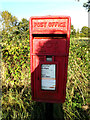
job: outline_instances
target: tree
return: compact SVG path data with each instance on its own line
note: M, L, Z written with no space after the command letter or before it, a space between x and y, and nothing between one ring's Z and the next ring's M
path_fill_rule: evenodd
M89 1L85 3L84 2L83 7L85 7L89 13L90 11L90 0L87 0Z
M80 37L85 37L85 34L84 33L80 33Z
M73 25L71 25L71 37L75 37L76 35L76 28L75 30Z
M7 11L3 11L1 14L1 19L2 23L1 23L3 27L2 28L1 32L2 44L2 50L3 56L2 58L5 64L10 64L7 67L8 74L6 75L12 79L10 80L15 79L16 79L15 76L16 78L15 74L19 75L22 74L19 71L19 69L21 69L19 66L22 66L22 63L26 63L27 58L28 60L29 46L29 24L28 20L24 19L21 19L23 20L19 22L16 17L11 15L12 14ZM18 63L18 67L16 67L16 66ZM14 74L12 74L13 72ZM14 70L15 69L17 70Z
M88 28L88 36L90 39L90 28Z
M80 34L79 32L79 28L76 33L76 38L79 38Z
M2 67L4 67L4 73L2 81L2 88L3 93L2 100L3 101L2 106L3 106L2 113L3 113L2 118L7 119L14 119L10 116L13 116L16 111L17 111L17 107L22 109L22 111L25 111L22 114L24 113L24 117L28 112L26 114L26 110L28 106L28 105L21 104L25 102L25 99L22 99L22 95L21 96L18 95L22 94L23 94L23 91L28 88L26 87L29 85L30 87L30 82L29 84L30 78L30 74L28 73L30 70L30 64L29 66L30 61L29 52L30 52L29 39L29 24L28 20L24 19L23 19L19 22L17 19L17 18L7 11L3 11L2 13L1 11L1 17L0 15L1 21L0 25L3 26L0 28L2 28L0 32L1 32L1 36L0 36L2 40L1 42L2 52ZM6 111L4 110L8 109L8 104L6 108L6 106L4 106L7 101L4 99L10 100L9 99L8 92L11 97L15 99L9 101L13 101L11 102L9 102L10 107L10 111ZM18 102L18 96L20 96L19 97L20 102ZM5 93L4 89L6 89L7 93ZM19 116L21 117L19 113L17 116ZM21 90L20 92L19 94L19 90ZM10 112L11 110L12 112L12 113ZM15 93L15 97L14 95ZM5 95L5 99L4 98ZM17 117L16 119L18 119ZM27 85L26 84L27 82ZM18 85L18 88L17 87ZM29 89L30 91L30 88ZM18 93L17 91L18 90Z
M7 11L3 11L2 13L1 11L1 18L2 30L4 30L6 32L7 31L8 32L14 29L12 28L15 27L17 23L17 18L16 17L11 15L12 14Z
M90 29L86 26L83 26L80 32L83 33L84 37L88 37L88 29Z
M87 0L89 1L85 3L84 2L83 7L85 7L89 13L90 11L90 0ZM79 2L81 0L74 0Z

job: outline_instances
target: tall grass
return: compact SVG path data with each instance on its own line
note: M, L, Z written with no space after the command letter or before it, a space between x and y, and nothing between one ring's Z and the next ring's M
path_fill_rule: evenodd
M2 120L44 120L45 118L45 105L46 104L42 103L33 102L31 96L31 91L30 72L30 67L29 40L27 40L27 47L26 49L26 44L23 48L23 44L19 43L17 44L18 46L13 47L11 42L11 45L7 45L3 47L2 72ZM71 38L70 47L69 57L68 72L68 76L66 92L66 100L64 104L63 103L64 116L66 120L81 120L81 119L85 120L89 120L89 108L88 87L89 71L88 73L89 65L89 41L80 41L72 39ZM55 107L54 113L54 117L59 119L60 117L60 109L59 104L54 104L54 106L58 106L59 107ZM20 50L19 48L19 44L21 45ZM13 57L13 61L10 61L12 58Z
M71 39L70 46L69 60L68 71L68 81L67 81L66 102L65 102L63 107L64 109L65 114L66 114L65 116L66 120L72 119L75 120L79 120L83 119L84 120L88 120L89 118L88 113L89 115L89 101L88 94L89 90L88 92L89 69L89 41L80 41L76 39L75 41L75 39Z

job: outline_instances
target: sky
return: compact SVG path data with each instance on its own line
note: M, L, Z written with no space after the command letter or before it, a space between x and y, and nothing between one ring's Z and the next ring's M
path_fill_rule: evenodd
M28 21L31 16L38 16L55 15L63 15L67 16L66 15L71 17L71 24L74 25L75 30L76 29L82 30L80 29L84 26L88 26L88 14L87 10L83 7L83 3L85 3L89 0L80 0L78 3L78 0L0 0L0 10L1 12L6 10L12 14L12 15L17 17L19 21L20 20L23 18L26 18Z

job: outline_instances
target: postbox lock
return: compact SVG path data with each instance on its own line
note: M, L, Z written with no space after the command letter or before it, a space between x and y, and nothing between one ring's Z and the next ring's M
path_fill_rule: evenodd
M46 56L46 61L52 61L52 56Z

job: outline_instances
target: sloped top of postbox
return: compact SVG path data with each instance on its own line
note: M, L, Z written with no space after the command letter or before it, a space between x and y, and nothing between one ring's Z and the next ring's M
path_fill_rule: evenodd
M69 32L70 34L70 29L71 21L70 16L42 16L40 17L31 17L30 20L30 30L31 34L67 34Z

